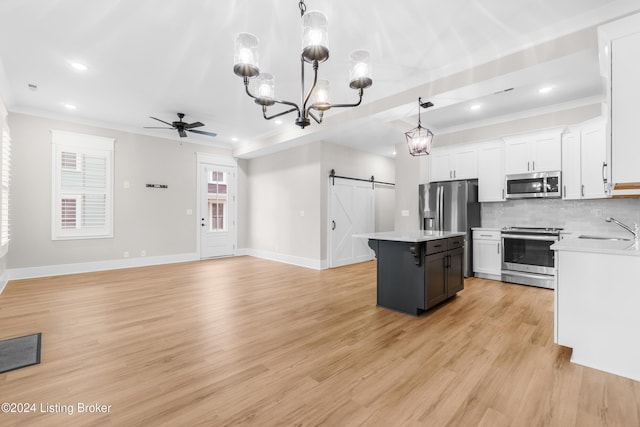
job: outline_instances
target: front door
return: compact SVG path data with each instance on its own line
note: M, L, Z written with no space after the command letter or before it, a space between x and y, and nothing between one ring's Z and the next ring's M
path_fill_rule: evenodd
M199 226L200 258L207 258L233 255L235 247L235 168L229 166L203 163L199 163Z

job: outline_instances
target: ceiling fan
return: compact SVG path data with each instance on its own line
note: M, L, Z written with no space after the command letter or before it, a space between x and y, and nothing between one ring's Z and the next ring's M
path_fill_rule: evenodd
M165 121L154 117L150 116L150 118L166 124L171 127L144 127L151 129L176 129L180 137L187 137L186 131L209 136L214 137L218 135L213 132L202 131L193 129L194 128L205 126L202 122L187 123L182 120L186 114L182 113L177 113L178 118L179 116L179 121L175 121L171 123Z

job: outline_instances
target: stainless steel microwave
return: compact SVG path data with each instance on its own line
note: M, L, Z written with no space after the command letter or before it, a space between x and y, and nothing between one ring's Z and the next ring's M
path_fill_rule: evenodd
M529 173L506 175L506 199L512 199L537 198L561 198L561 171L553 171L551 172L533 172Z

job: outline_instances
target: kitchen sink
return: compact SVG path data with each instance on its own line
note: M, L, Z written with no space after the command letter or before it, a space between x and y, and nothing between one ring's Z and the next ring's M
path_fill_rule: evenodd
M617 237L601 236L585 235L581 235L577 237L580 239L605 240L612 241L629 241L632 239Z

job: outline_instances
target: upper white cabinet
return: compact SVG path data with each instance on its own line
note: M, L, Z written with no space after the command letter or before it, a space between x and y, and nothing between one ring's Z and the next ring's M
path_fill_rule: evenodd
M505 145L505 174L514 174L532 172L556 171L561 169L561 129L556 130L508 137L504 137Z
M563 199L591 199L607 197L606 186L606 121L600 118L582 124L563 134L562 139L562 171Z
M505 201L504 149L504 142L500 140L478 144L478 197L480 202L486 202Z
M434 147L429 157L429 178L430 182L455 180L470 179L478 178L477 159L477 148L475 144L464 145L451 147Z
M607 134L608 157L611 168L607 173L610 177L614 195L640 195L640 189L640 135L640 79L637 74L640 69L640 13L599 27L599 34L601 66L601 72L608 80L607 89L609 130Z
M581 171L581 137L579 129L572 129L562 135L562 199L581 199L582 186Z

